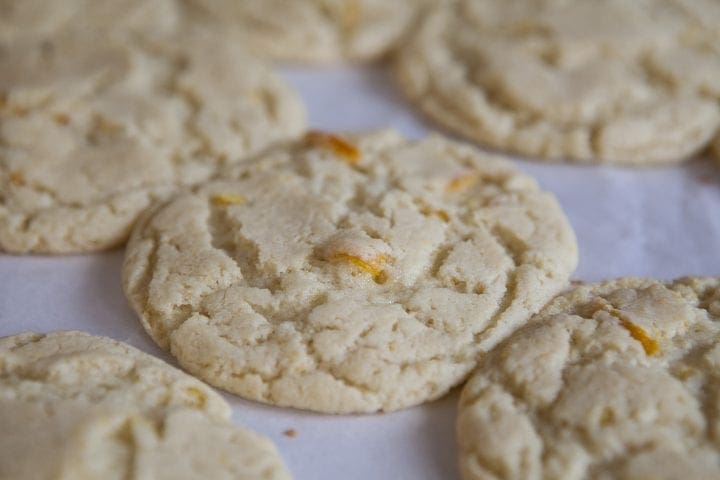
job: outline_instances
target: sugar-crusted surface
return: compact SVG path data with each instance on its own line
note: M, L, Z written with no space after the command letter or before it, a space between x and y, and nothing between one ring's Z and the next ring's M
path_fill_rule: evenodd
M82 28L57 27L46 35L14 35L12 41L0 42L0 250L15 252L73 252L105 249L124 242L136 217L146 206L180 186L206 180L219 164L238 161L274 141L299 134L304 126L304 113L298 97L266 67L238 50L230 35L190 26L178 19L177 25L149 33L127 27L119 32L81 24ZM98 24L112 12L98 12Z
M399 409L438 397L466 378L479 355L523 323L565 284L578 259L574 235L553 195L539 190L534 180L516 170L509 162L437 136L411 143L390 130L344 138L361 152L352 162L325 143L299 142L279 146L226 174L235 180L214 183L159 206L139 220L128 247L123 272L125 293L152 338L175 356L183 367L214 385L252 399L280 405L329 412L367 412ZM245 202L231 205L213 200L224 195L241 195Z
M704 148L720 125L720 35L716 20L720 17L717 1L647 0L628 2L621 0L594 1L534 0L507 2L499 0L459 0L428 15L398 56L397 71L403 89L425 113L449 128L486 145L549 159L570 159L581 162L630 163L648 165L681 160Z
M157 359L119 342L78 332L59 332L47 334L24 334L0 339L0 447L0 479L134 479L207 478L278 479L289 478L272 444L268 439L229 424L230 408L222 398L205 384Z
M687 278L665 283L654 280L628 278L579 287L554 299L541 313L485 357L462 393L457 428L461 472L464 479L564 478L568 479L713 478L720 476L720 446L718 409L720 394L720 278ZM657 342L658 350L648 349L643 337Z
M197 17L219 21L230 25L242 33L244 46L258 55L274 59L320 63L337 62L345 60L369 60L382 56L397 45L428 0L385 1L380 0L191 0L190 4L195 4Z

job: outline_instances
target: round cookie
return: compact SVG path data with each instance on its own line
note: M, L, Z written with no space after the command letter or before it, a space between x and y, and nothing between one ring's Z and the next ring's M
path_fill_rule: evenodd
M266 67L241 52L224 36L189 26L164 34L106 39L102 32L64 30L51 37L24 38L0 47L0 251L62 253L106 249L124 242L139 213L155 200L181 186L206 180L220 164L241 159L277 140L300 134L304 126L304 112L297 95Z
M137 224L127 248L123 272L124 291L148 333L163 348L168 349L186 369L209 383L250 399L280 405L332 413L390 411L437 398L464 379L476 363L476 357L520 326L565 284L578 259L574 235L556 199L506 161L436 135L420 141L409 141L389 131L345 137L311 131L304 140L277 146L225 174L230 178L181 195L147 213Z
M720 478L720 278L685 278L666 283L648 279L627 278L579 287L554 299L538 316L483 358L477 370L462 392L457 422L460 468L463 479L631 479Z
M428 0L392 1L378 0L246 0L190 0L201 16L230 25L242 34L242 45L260 56L274 59L318 63L338 62L344 60L370 60L380 57L394 47L401 39Z
M703 149L720 125L720 57L717 25L703 16L702 2L672 0L606 1L525 0L510 2L499 0L460 0L429 13L410 40L402 47L397 60L397 75L405 92L429 116L448 128L488 146L547 159L566 159L584 163L599 162L651 165L679 161Z
M0 447L0 478L67 479L123 479L127 478L178 479L285 479L289 477L273 445L268 439L229 424L230 408L221 396L201 382L153 357L119 342L78 332L57 332L48 334L24 334L0 339Z

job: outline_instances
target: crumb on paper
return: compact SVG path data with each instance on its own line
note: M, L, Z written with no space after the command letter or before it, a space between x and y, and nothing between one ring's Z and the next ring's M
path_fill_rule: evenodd
M294 438L297 436L297 432L295 429L291 428L284 431L283 434L284 435L290 438Z

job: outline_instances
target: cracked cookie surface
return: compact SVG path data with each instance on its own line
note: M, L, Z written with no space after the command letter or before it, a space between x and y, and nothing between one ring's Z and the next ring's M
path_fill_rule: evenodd
M264 0L260 2L253 0L190 0L204 15L231 25L241 32L244 46L260 56L274 59L320 63L337 62L345 60L369 60L382 56L398 43L428 0L391 1L381 0Z
M457 427L461 471L464 479L558 479L719 478L720 470L720 278L689 278L666 283L648 279L627 278L579 287L554 299L531 321L483 358L461 395Z
M46 334L22 334L0 339L0 454L0 479L147 479L288 479L288 475L273 445L268 439L229 424L230 408L220 395L201 382L155 358L120 342L79 332L57 332Z
M712 20L719 18L717 2L682 0L602 1L530 0L507 2L500 0L459 0L428 15L397 56L397 75L404 91L427 115L448 128L486 145L540 158L647 165L679 161L703 149L720 125L720 30Z
M297 96L263 65L233 47L228 37L198 28L187 26L151 35L107 35L102 31L62 29L50 36L31 36L0 44L0 249L12 252L79 252L110 248L125 241L137 215L155 199L161 198L179 186L205 181L219 165L240 160L272 142L299 134L304 126L304 112Z
M343 137L314 131L298 142L278 146L224 173L233 180L216 182L177 197L142 216L130 239L123 269L123 289L147 331L160 346L170 351L184 368L212 384L253 400L332 413L390 411L437 398L462 381L475 365L477 357L523 323L565 284L578 259L574 234L553 195L540 190L533 179L519 172L508 161L435 135L421 141L407 141L392 131Z

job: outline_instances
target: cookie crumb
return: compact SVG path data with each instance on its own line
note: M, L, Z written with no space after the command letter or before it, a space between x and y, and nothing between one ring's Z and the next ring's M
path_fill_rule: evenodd
M284 431L283 434L284 435L290 438L295 438L297 435L297 431L294 429L291 428Z

